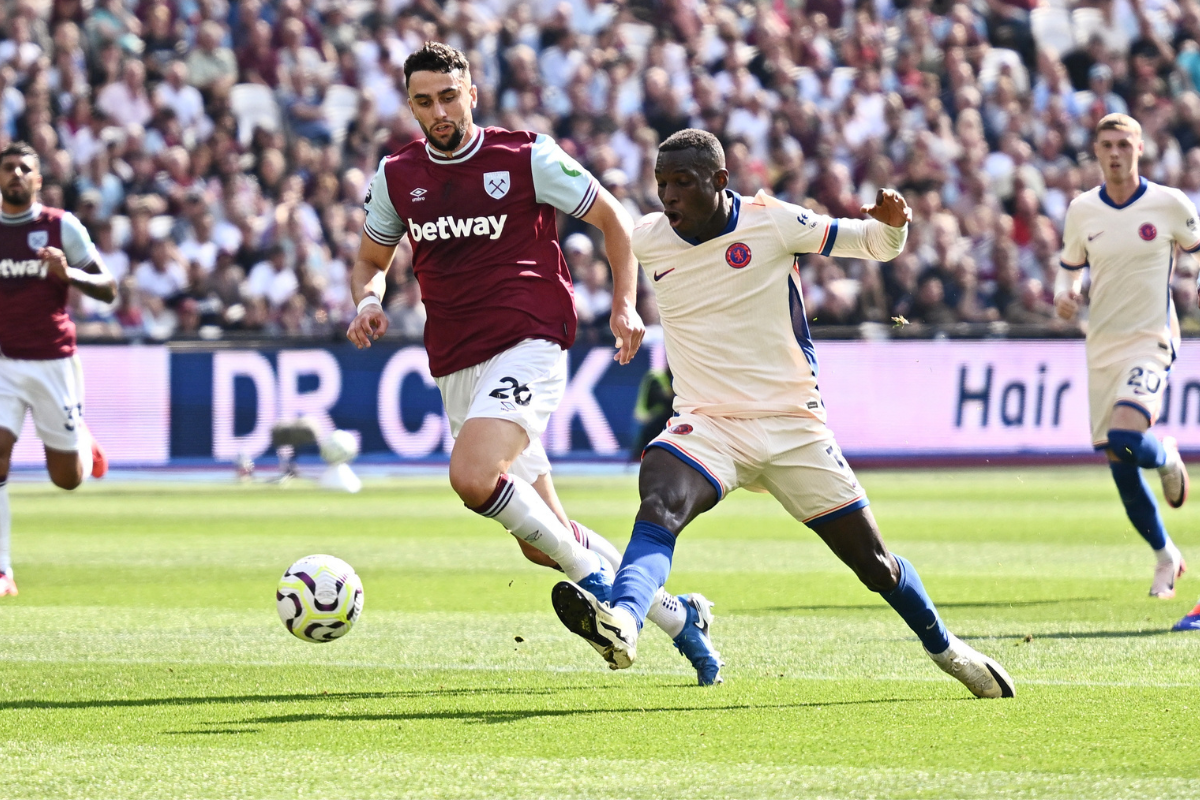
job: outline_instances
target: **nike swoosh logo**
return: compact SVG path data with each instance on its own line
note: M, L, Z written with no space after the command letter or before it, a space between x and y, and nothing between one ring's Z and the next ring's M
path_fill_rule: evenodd
M605 622L599 620L599 624L604 628L612 632L615 637L627 645L629 644L628 640L623 636L620 629Z
M1095 234L1087 236L1087 241L1090 242L1096 238L1097 238L1103 234L1103 231L1100 232Z
M677 268L672 268L660 273L655 273L653 277L656 282L660 280L668 274L674 271Z
M931 629L937 625L937 620L935 620L935 621L928 626L927 625L927 630Z

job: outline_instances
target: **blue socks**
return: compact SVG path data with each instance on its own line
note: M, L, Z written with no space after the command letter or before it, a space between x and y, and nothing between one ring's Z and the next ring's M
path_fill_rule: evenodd
M676 540L676 536L664 527L646 521L637 521L634 526L631 539L625 550L620 567L613 584L611 606L623 608L633 616L640 631L657 590L664 585L669 574Z
M948 634L913 565L902 557L892 553L900 568L899 582L894 589L881 595L903 619L918 637L928 652L934 654L943 653L949 646Z
M1156 551L1166 546L1167 534L1156 501L1138 465L1124 461L1109 463L1110 468L1128 517L1136 530ZM1113 443L1113 434L1129 432L1110 431L1110 448ZM1118 451L1113 447L1114 454Z
M1124 463L1144 468L1155 468L1163 466L1166 461L1166 455L1159 440L1149 430L1141 432L1111 428L1108 432L1108 449Z

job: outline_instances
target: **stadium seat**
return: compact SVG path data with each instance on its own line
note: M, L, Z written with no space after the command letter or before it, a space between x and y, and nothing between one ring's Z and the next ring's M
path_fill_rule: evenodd
M1047 6L1033 9L1030 13L1030 19L1033 36L1039 48L1046 47L1052 48L1061 55L1072 51L1076 46L1070 12L1064 8Z
M230 95L231 109L237 120L239 143L244 147L250 143L255 128L260 127L273 132L281 129L282 121L280 110L271 89L263 85L251 83L244 83L233 86Z
M334 84L327 88L321 107L325 118L331 129L334 143L340 143L344 138L349 123L358 115L359 94L357 90L349 86Z

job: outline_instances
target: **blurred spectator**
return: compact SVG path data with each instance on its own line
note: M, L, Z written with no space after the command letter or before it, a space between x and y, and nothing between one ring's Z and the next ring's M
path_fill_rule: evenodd
M137 290L145 297L165 301L175 297L188 286L188 275L177 250L166 236L153 239L150 248L149 259L141 263L134 272Z
M134 125L145 127L153 116L153 108L145 84L145 69L140 61L131 59L125 62L120 78L101 88L97 97L96 107L110 120L116 124L128 128ZM119 0L110 0L118 4Z
M225 34L223 26L216 21L206 20L199 25L194 49L188 54L186 66L190 75L191 84L198 89L213 95L224 92L236 82L238 67L233 51L221 44Z
M248 275L244 292L247 297L266 300L272 310L281 308L299 289L299 281L294 270L288 264L286 250L282 245L276 244L267 250L265 259L254 266Z
M415 279L410 277L401 287L398 298L388 303L387 309L390 325L389 334L411 341L419 341L423 336L426 314L421 298L419 285Z

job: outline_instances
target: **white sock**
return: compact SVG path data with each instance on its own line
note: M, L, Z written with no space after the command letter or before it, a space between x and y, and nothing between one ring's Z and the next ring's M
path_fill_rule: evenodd
M85 425L81 427L79 442L78 456L82 464L83 480L84 482L91 478L93 466L92 441L90 433Z
M670 638L674 639L683 631L687 618L687 613L684 603L677 597L667 592L660 586L647 613L647 619L663 630Z
M609 564L614 574L620 567L622 555L612 543L594 531L576 521L571 520L576 538L585 548L597 554Z
M587 549L577 541L573 529L565 527L528 482L511 475L502 475L493 494L482 506L472 509L483 516L496 519L516 536L547 555L557 563L570 580L578 581L602 568L600 556Z
M1167 536L1166 543L1163 548L1154 551L1159 564L1167 564L1182 556L1173 541Z
M11 514L6 481L0 481L0 572L12 576L12 569L10 551L11 523Z

